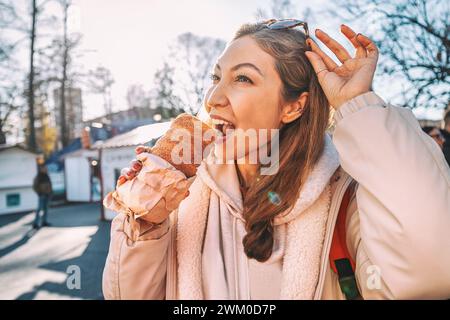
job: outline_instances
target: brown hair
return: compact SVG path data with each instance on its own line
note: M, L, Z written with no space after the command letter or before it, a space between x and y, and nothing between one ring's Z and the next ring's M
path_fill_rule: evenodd
M305 54L307 49L305 33L295 30L273 30L266 28L264 22L242 25L235 35L233 40L246 36L252 37L264 51L271 55L275 60L275 67L282 81L281 102L289 102L297 100L301 93L308 91L309 97L302 115L294 121L284 125L279 131L279 169L275 175L262 175L255 181L251 185L245 196L244 203L244 215L247 233L243 240L244 249L247 256L262 262L268 260L272 253L274 238L273 220L278 215L292 209L299 196L301 188L308 174L321 156L324 146L324 137L329 121L330 108L326 97L318 82L317 76ZM280 201L273 201L274 192Z

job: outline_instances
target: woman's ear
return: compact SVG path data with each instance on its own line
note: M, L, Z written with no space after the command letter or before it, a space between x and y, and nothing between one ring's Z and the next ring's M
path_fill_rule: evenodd
M283 108L281 118L281 122L285 124L293 121L299 118L302 114L308 100L309 94L308 92L303 92L299 97L298 99L290 103L286 104Z

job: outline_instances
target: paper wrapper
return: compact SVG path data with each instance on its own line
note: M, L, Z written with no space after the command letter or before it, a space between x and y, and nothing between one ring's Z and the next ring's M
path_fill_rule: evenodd
M131 217L130 224L139 219L144 220L153 224L158 224L164 221L172 211L178 208L180 202L187 196L187 192L194 179L187 179L185 175L180 171L175 169L171 164L158 157L148 153L142 153L137 157L143 164L142 168L138 175L134 178L117 187L115 191L108 193L103 202L104 207L117 212L125 214Z

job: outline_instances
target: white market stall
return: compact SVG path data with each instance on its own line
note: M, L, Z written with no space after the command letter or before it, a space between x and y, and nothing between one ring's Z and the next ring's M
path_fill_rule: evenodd
M139 145L143 145L152 146L158 138L164 134L170 128L170 121L167 122L157 123L138 127L128 132L104 141L100 141L94 144L93 149L98 149L100 166L102 199L108 193L114 190L122 168L128 167L130 162L135 158L135 148ZM108 220L112 220L116 213L107 209L102 206L102 218Z
M66 195L67 201L76 202L93 202L101 200L100 188L98 176L96 173L96 166L98 166L99 150L80 149L63 156L64 161L65 183Z
M30 211L37 209L38 198L32 187L34 178L37 174L37 165L36 160L37 154L27 150L19 145L0 145L0 215L3 214Z

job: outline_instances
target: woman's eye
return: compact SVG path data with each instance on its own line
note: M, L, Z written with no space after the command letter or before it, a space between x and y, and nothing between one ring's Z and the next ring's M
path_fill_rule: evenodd
M221 80L220 79L217 75L213 74L210 74L210 79L214 82Z
M247 76L243 75L239 75L236 77L236 81L238 82L242 82L253 83Z

